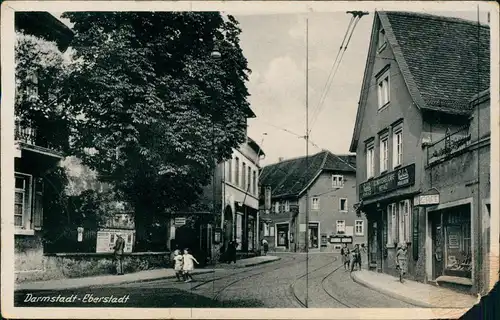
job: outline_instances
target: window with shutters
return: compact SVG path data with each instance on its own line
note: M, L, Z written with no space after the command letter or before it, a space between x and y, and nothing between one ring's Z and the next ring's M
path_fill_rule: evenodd
M345 220L337 220L336 223L336 228L337 234L344 234L345 232Z
M15 173L15 188L14 211L14 224L16 233L21 233L25 231L33 230L31 221L32 203L32 176L25 174L19 173Z
M332 175L332 187L335 188L342 188L344 184L344 180L342 175Z

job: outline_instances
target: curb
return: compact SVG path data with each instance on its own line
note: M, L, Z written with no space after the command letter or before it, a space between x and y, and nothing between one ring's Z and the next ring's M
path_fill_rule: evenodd
M86 288L91 288L111 285L115 285L133 283L141 283L159 280L167 279L171 279L177 277L174 275L170 275L168 276L164 276L152 278L131 280L133 279L123 279L125 280L110 283L100 284L88 284L74 285L66 287L61 288L59 287L35 289L29 289L24 288L14 289L14 292L19 293L30 291L49 291L64 290L68 290ZM199 274L205 274L215 272L212 270L200 270L199 272L193 273L194 275Z
M240 267L237 268L242 268L254 266L264 264L275 262L281 260L280 256L279 258L278 256L277 259L271 260L269 260L258 262L246 264Z
M357 271L353 271L355 272L350 273L350 276L353 281L365 287L396 299L410 304L418 307L429 308L439 308L433 305L399 294L398 294L390 290L387 290L383 288L373 285L366 281L360 280L356 275Z

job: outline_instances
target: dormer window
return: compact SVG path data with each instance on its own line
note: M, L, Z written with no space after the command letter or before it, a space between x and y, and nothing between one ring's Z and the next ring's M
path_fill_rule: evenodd
M386 44L386 40L385 31L384 29L380 29L378 36L378 48L379 52L383 50L385 48Z

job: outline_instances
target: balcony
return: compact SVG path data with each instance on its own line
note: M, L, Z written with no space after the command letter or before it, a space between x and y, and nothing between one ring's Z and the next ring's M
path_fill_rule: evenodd
M427 166L440 160L447 159L451 155L463 150L470 145L471 141L471 135L469 130L469 126L467 125L452 133L447 132L444 138L432 144L428 145L427 150Z
M45 139L38 134L36 129L32 128L31 126L21 125L20 121L16 119L15 126L15 133L14 138L16 143L21 149L46 155L52 156L57 158L61 158L62 154L55 145L51 144L47 139Z

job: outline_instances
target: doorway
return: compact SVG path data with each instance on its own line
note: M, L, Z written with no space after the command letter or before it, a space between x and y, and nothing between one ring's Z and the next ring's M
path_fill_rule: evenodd
M276 246L279 247L283 247L287 249L288 249L289 244L288 246L289 241L288 240L289 228L289 224L288 223L278 224L277 222L276 227Z
M371 221L369 225L369 231L368 229L369 236L368 240L369 242L369 260L370 266L375 267L376 267L377 263L378 253L378 225L377 221Z
M433 264L432 273L433 279L437 279L439 276L443 275L444 268L443 257L443 250L444 252L443 243L442 213L438 212L435 212L430 215L431 228L432 246L432 258Z
M309 249L318 249L319 247L319 223L315 222L310 222L309 225Z

